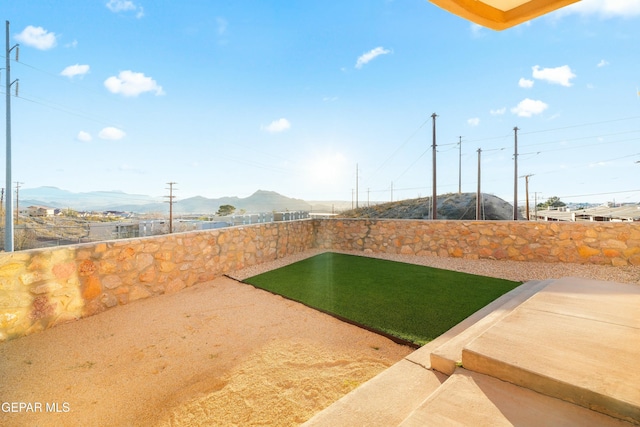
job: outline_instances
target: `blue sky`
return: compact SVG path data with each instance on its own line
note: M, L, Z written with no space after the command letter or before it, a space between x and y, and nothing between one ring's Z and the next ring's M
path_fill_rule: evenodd
M459 160L462 165L462 191L477 191L477 149L481 149L482 190L513 202L514 160L514 127L518 126L518 176L530 175L530 200L559 196L566 202L640 202L640 42L640 0L587 0L500 33L474 25L424 0L271 1L27 0L4 0L0 10L10 25L10 44L20 43L19 63L12 52L11 79L19 79L19 97L12 97L13 181L23 182L22 188L53 186L71 191L114 190L156 196L168 195L166 182L175 182L177 200L197 195L208 197L247 196L260 188L307 200L352 200L358 176L358 201L410 198L432 194L432 113L437 113L437 193L458 192ZM524 203L525 179L519 178L519 203ZM6 93L4 69L0 91Z

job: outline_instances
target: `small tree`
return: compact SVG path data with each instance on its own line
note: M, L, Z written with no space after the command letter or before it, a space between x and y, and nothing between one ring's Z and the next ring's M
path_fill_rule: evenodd
M216 213L216 215L221 216L225 216L230 215L234 213L236 209L234 206L230 205L221 205Z
M546 208L553 207L561 207L566 206L566 204L560 200L560 198L556 196L551 196L546 202L542 203L539 204L538 207Z

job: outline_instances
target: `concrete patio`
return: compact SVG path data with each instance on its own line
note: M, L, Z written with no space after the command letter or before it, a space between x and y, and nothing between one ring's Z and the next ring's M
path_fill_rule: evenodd
M636 285L574 278L527 282L470 317L437 339L421 348L310 419L305 426L450 426L508 425L525 426L611 426L640 425L640 369L636 366L640 352L640 287Z

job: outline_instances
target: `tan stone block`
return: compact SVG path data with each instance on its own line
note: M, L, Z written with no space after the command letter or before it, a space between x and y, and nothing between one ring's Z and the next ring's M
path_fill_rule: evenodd
M3 309L0 313L0 330L6 330L12 328L23 318L27 317L28 313L27 309L23 308L14 308L12 309Z
M621 258L612 258L611 260L611 264L615 267L620 267L629 265L628 264L628 263L625 259Z
M615 239L608 239L601 245L604 247L618 249L623 249L621 250L627 249L627 244L623 241Z
M630 247L624 250L623 253L626 258L628 258L636 254L640 254L640 246L632 246L634 247Z
M495 259L499 259L498 260L507 258L508 256L507 252L503 249L500 248L493 251L492 255Z
M53 266L52 271L56 279L61 280L66 280L70 278L76 271L76 265L74 261L69 261L67 262L60 263Z
M462 249L460 247L456 247L450 252L450 256L454 257L459 258L463 257L464 253Z
M40 294L51 293L62 288L63 287L59 282L49 281L51 282L44 283L37 286L32 287L30 291L35 294L39 295Z
M116 272L118 268L118 262L114 259L104 259L99 262L99 268L98 270L100 274L112 274Z
M23 267L25 267L23 263L9 263L4 265L0 266L0 277L13 277L17 274L25 268Z
M112 274L105 276L102 280L102 285L108 289L113 289L118 287L122 285L123 284L123 280L122 279L119 275Z
M39 271L29 271L19 275L19 280L23 285L28 286L37 282L44 280L42 273Z
M81 276L89 276L93 274L97 269L97 268L96 264L92 261L88 259L81 262L78 267L78 274Z
M99 278L96 276L89 276L83 280L82 288L82 296L84 300L91 300L95 298L102 293L102 287Z
M148 297L152 295L151 294L148 290L141 286L134 286L130 289L129 296L129 301L134 301L139 299L143 299Z
M598 237L598 233L593 229L589 228L585 230L585 236L591 238L596 238Z
M629 256L628 262L632 265L636 266L640 266L640 254L636 254L630 257Z
M0 291L0 310L7 308L20 308L29 307L33 300L33 295L25 290L15 290L13 291Z
M409 246L408 245L404 245L400 250L400 253L405 255L414 254L414 253L413 249Z
M120 252L116 258L118 261L122 261L129 258L133 257L135 254L135 249L130 246L125 248L121 251Z
M160 247L159 243L151 242L150 243L146 243L143 248L143 252L146 253L154 253L158 251Z
M107 248L107 244L105 243L99 243L95 245L94 250L95 253L102 253L106 252Z
M616 258L620 257L621 253L620 251L616 249L604 248L602 250L603 255L608 258Z
M143 254L138 254L136 258L136 268L139 270L143 270L147 267L153 264L154 260L154 256L148 253L141 253Z
M580 246L579 245L578 250L579 255L583 258L587 258L601 254L599 250L588 246Z
M185 288L186 286L185 282L183 280L179 279L175 279L171 281L165 286L165 293L169 294L177 292Z

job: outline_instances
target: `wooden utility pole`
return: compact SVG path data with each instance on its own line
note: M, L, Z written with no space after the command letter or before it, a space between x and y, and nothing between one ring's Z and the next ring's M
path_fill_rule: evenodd
M480 220L481 218L481 151L482 151L479 147L477 151L478 155L478 170L477 185L476 208L476 220Z
M530 214L529 209L530 209L529 204L529 177L534 176L531 174L529 174L522 177L526 178L525 179L525 184L526 204L526 218L529 222L530 218Z
M458 194L461 194L461 140L462 136L459 136L459 144L458 142L459 148L459 183Z
M436 118L437 116L435 112L431 116L433 121L432 138L432 169L433 167L432 176L432 186L433 184L432 193L432 220L437 219L437 198L436 175Z
M21 182L16 182L18 181L15 182L16 188L16 213L15 224L18 224L19 220L19 191L21 184L24 184Z
M516 221L518 220L518 146L518 142L517 137L518 127L514 127L514 143L515 147L514 152L514 193L513 216L513 220Z
M356 177L355 196L355 204L357 210L359 207L359 175L358 177L359 171L358 164L356 164Z
M169 203L169 234L171 234L173 230L172 226L173 220L173 212L172 214L173 209L172 209L174 201L175 196L173 194L173 186L178 183L174 182L171 182L167 183L169 186L168 191L169 189L169 196L163 196L168 199L167 203Z

